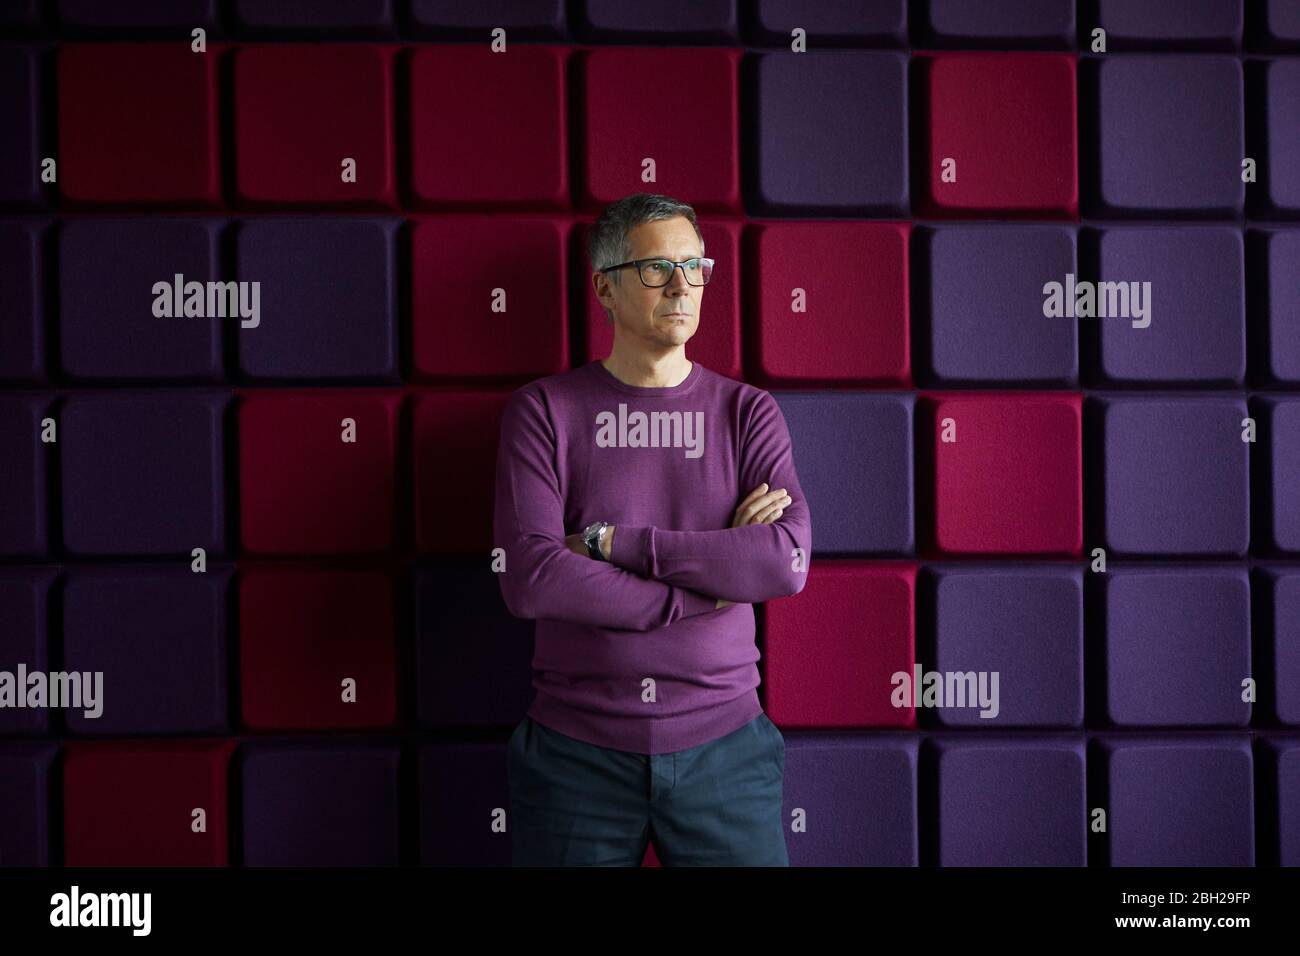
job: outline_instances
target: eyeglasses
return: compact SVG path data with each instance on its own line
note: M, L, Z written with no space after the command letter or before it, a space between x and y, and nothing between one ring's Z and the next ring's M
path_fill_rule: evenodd
M678 262L662 258L640 259L626 262L600 270L606 272L630 266L636 266L643 285L653 288L662 287L670 282L676 269L680 267L688 284L695 286L705 286L710 279L715 259L709 258L697 257Z

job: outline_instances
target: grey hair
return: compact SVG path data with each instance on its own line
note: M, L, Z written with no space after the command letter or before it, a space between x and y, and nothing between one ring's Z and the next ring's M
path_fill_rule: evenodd
M649 193L637 193L623 197L606 207L594 224L589 234L588 251L592 271L596 272L629 260L632 254L629 232L640 224L682 216L691 223L700 241L701 256L705 254L704 242L693 207L669 196ZM606 273L610 281L617 285L621 280L621 271ZM607 317L612 323L612 312L606 308Z

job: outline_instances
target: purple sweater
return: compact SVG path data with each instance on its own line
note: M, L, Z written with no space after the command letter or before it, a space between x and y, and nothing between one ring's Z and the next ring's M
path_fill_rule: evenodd
M811 553L810 513L796 476L789 433L782 413L770 393L712 372L694 361L686 379L675 387L638 387L622 383L598 361L531 382L512 393L504 411L496 471L494 541L505 553L505 570L498 575L505 604L516 617L536 619L533 681L537 694L527 714L546 727L591 744L642 754L666 753L707 743L741 727L761 712L753 604L800 592ZM761 483L787 490L793 502L775 522L730 528L739 502ZM563 540L597 519L616 525L610 563L575 554ZM738 603L715 609L718 596Z

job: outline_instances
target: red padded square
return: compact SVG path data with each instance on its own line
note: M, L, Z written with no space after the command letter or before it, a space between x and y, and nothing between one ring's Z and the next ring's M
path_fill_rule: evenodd
M1073 54L1017 53L965 54L918 55L914 61L924 73L927 94L926 141L917 144L922 171L916 182L924 191L919 205L921 213L942 216L982 215L1078 218L1078 159L1076 73L1077 57ZM955 161L955 182L943 182L945 159Z
M228 864L228 837L227 774L234 743L226 740L180 740L89 743L73 742L65 745L63 771L64 864L70 866L224 866Z
M1076 393L925 395L918 411L917 440L928 445L933 462L934 518L931 546L946 554L987 555L995 554L1081 556L1082 540L1082 396Z
M912 677L915 660L915 563L841 560L811 563L805 587L799 594L765 605L764 672L765 710L774 722L787 729L888 727L915 728L915 710L910 701L898 708L890 701L896 687L890 678L900 671Z
M715 260L714 272L701 297L702 311L696 333L686 345L689 356L711 370L734 379L742 379L741 304L742 259L740 254L743 223L711 217L700 226L706 255ZM586 243L591 231L589 224L582 229L583 252L580 267L581 275L579 287L587 303L586 361L602 359L610 354L614 338L614 330L595 294L590 261L586 253ZM625 281L640 282L632 270L626 270Z
M761 277L756 288L756 358L759 375L770 385L868 385L906 387L910 385L908 262L909 224L876 222L767 223L753 227L746 249L755 275Z
M417 395L413 409L413 471L415 542L419 551L447 553L462 552L486 553L492 546L496 459L502 416L509 392L485 391L468 392L450 391Z
M564 371L569 364L566 270L570 223L566 220L490 217L432 219L416 223L411 231L413 369L419 377L476 378L538 376Z
M241 699L243 724L251 730L357 729L392 727L397 719L393 586L390 578L379 572L322 570L298 568L241 569L239 586Z
M330 390L306 392L273 391L244 394L238 412L241 540L245 551L267 554L312 554L386 551L394 542L395 462L400 395L391 392Z
M272 44L244 47L236 52L234 62L234 108L236 187L239 200L250 203L323 203L349 206L391 207L396 201L393 149L394 111L392 74L394 47L355 43L324 44ZM344 181L344 159L355 160L355 182Z
M411 185L417 202L449 208L510 207L524 209L566 209L570 204L566 73L568 50L536 44L513 44L506 55L495 53L485 44L447 45L418 47L409 59Z
M187 42L141 43L67 44L58 52L58 87L59 187L63 196L72 202L215 206L220 202L218 143L217 74L218 49L210 45L206 53L192 53Z
M649 192L671 195L694 205L697 210L741 212L738 133L738 69L743 51L736 49L645 48L597 49L586 54L583 73L585 110L583 119L585 167L584 206L594 210L630 193ZM646 160L653 160L654 181L646 180L650 167Z

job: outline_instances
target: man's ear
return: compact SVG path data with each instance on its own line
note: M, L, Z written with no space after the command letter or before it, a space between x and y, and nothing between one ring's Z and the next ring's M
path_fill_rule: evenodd
M608 324L613 325L612 307L602 296L602 294L609 299L613 299L612 283L606 273L593 273L593 287L600 306L606 314Z

